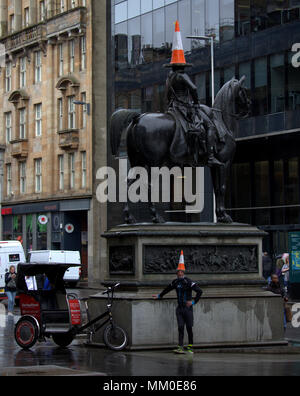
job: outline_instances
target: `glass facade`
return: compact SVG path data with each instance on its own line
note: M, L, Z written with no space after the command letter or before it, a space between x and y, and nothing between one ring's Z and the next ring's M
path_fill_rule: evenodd
M278 252L287 240L286 235L280 233L288 232L289 227L300 228L299 175L299 157L296 151L300 132L300 77L299 68L295 68L292 61L294 54L291 49L295 43L300 42L300 0L126 0L113 2L113 39L115 43L115 51L113 56L115 93L112 105L112 112L117 108L129 108L144 112L165 111L164 88L168 71L162 66L170 61L175 20L179 19L186 60L194 65L188 72L196 84L201 102L211 106L210 47L202 41L186 39L187 35L215 35L215 92L219 90L224 83L233 77L246 77L246 84L252 104L251 116L240 121L236 132L237 152L231 175L227 201L227 206L236 222L256 224L270 232L269 247Z

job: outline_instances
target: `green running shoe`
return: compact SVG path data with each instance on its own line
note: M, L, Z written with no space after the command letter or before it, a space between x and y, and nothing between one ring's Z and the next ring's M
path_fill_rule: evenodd
M183 347L182 346L178 346L178 348L173 351L174 353L179 354L184 354L185 353Z
M188 354L194 354L192 347L192 345L188 345L186 349Z

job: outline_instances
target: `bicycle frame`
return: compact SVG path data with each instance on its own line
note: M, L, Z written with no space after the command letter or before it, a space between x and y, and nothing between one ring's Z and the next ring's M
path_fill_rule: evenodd
M79 328L75 328L74 330L75 334L78 334L91 327L101 320L108 316L108 319L106 320L96 327L92 329L93 333L95 333L98 331L108 323L111 322L112 326L113 324L113 319L111 309L113 300L114 290L119 284L118 284L114 286L110 288L109 288L104 292L101 294L106 294L108 295L107 300L107 311L93 319L83 326Z

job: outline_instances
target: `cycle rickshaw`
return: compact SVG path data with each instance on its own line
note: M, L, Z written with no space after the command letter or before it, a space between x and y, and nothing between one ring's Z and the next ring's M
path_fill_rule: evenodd
M75 264L60 264L52 263L48 264L30 263L22 263L18 265L17 282L17 288L19 293L20 303L21 317L15 326L15 339L18 345L24 349L29 349L33 347L37 341L42 342L51 337L58 346L65 347L72 343L76 335L88 332L90 337L97 331L104 326L108 324L104 331L104 341L107 346L114 350L122 350L127 346L128 340L126 332L114 323L111 309L113 301L114 291L120 284L114 284L101 294L107 294L107 310L102 314L91 320L88 313L88 323L82 324L81 306L80 301L75 294L68 294L66 290L63 278L66 270L71 267L79 266ZM37 286L37 290L28 290L26 279L28 277L35 277ZM48 279L50 286L50 290L44 290L44 279ZM102 323L96 324L103 319L105 319Z

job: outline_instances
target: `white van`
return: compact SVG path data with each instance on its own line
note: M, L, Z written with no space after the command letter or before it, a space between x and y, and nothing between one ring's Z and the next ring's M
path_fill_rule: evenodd
M40 251L31 251L29 254L29 263L58 263L77 264L81 264L80 253L79 251L50 250L44 250ZM81 271L81 267L71 267L65 272L64 279L67 283L73 286L77 286L76 285L80 279Z
M17 268L18 264L26 262L24 251L22 244L18 241L0 241L0 296L5 292L4 287L5 289L5 273L9 271L9 266L14 265L17 273Z

